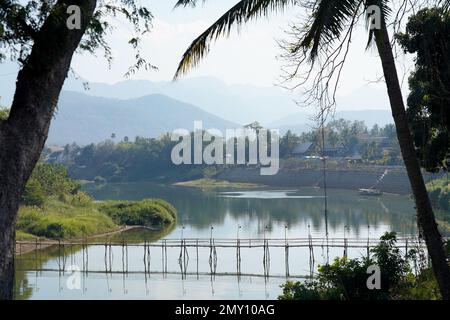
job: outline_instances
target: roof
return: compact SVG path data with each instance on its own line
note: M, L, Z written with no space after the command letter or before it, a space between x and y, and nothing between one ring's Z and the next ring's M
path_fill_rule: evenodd
M294 153L292 154L302 154L306 153L312 146L313 144L312 142L308 142L306 143L302 143L295 146L292 152Z

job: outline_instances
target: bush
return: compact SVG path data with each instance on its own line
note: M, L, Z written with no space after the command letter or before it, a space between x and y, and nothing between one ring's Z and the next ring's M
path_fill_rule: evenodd
M62 194L58 199L61 201L74 206L88 207L92 206L93 202L92 199L87 193L83 192L76 192L78 193L72 195L70 194Z
M44 203L46 199L46 197L40 183L39 183L35 180L31 180L26 186L24 192L22 196L22 202L24 205L31 206L36 206L41 207Z
M430 181L427 185L427 189L432 203L436 209L446 210L450 210L450 184L449 179L443 178L441 179L437 179Z
M99 210L105 213L113 219L117 224L128 225L139 225L144 226L168 224L175 222L176 218L176 209L164 200L156 199L146 199L139 201L109 201L99 204Z
M371 250L372 257L359 259L336 258L331 265L319 266L317 278L303 283L297 282L288 282L282 286L283 294L279 296L279 300L324 300L328 299L339 300L345 299L356 300L376 300L431 297L435 297L437 293L434 278L423 271L419 277L414 277L409 266L409 260L413 255L413 250L405 257L396 246L396 234L387 232L381 237L379 245ZM381 290L369 290L366 283L369 276L367 272L368 267L375 264L379 266L381 273Z

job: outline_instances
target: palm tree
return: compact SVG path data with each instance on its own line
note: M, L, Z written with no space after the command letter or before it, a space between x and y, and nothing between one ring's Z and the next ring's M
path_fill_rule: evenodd
M208 52L211 42L221 36L227 36L232 26L238 26L253 19L266 15L271 11L281 11L290 5L313 3L313 13L310 23L306 24L296 49L308 53L308 59L304 62L315 63L323 47L328 45L345 34L352 22L364 13L371 19L369 12L374 5L380 9L380 25L369 31L369 43L375 43L381 61L389 99L403 158L415 200L419 228L425 239L432 265L440 290L443 299L450 300L450 269L447 261L442 238L438 229L423 178L412 137L407 121L405 109L386 21L390 11L388 5L390 0L318 0L314 1L290 0L241 0L198 37L192 43L183 56L176 73L175 79L195 67ZM177 6L195 5L196 0L179 0Z

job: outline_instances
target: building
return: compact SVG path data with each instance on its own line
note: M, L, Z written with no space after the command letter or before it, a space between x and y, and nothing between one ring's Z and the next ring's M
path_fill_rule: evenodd
M315 144L312 142L308 142L306 143L301 143L295 146L293 150L292 151L292 155L298 157L303 157L310 156L314 153L315 149Z

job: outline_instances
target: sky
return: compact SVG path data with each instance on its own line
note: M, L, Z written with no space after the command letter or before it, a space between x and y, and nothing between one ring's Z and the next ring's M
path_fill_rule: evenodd
M270 17L251 22L241 28L240 32L234 31L229 39L221 39L213 45L210 53L197 68L191 71L186 77L205 76L212 76L222 80L229 84L248 84L264 86L280 84L280 69L284 62L278 58L282 52L277 44L277 40L287 39L285 33L290 23L295 22L301 12L297 9L292 8L283 13L272 13ZM142 40L143 52L150 62L158 67L157 71L141 71L132 78L157 81L171 80L183 53L191 42L197 36L237 2L237 0L209 0L202 4L201 0L195 9L190 7L173 9L175 0L146 0L142 3L149 7L155 17L152 32ZM126 25L119 23L117 28L109 38L113 49L114 60L111 70L101 56L96 58L88 55L79 55L75 57L73 65L76 72L82 77L90 81L111 83L122 81L124 74L133 61L131 53L126 43L131 31ZM362 87L371 87L377 92L383 88L383 83L372 83L383 75L380 63L373 49L366 51L365 46L367 39L366 32L362 26L356 33L339 88L339 95L353 94ZM403 64L410 68L411 59L399 59L399 70L402 74ZM375 94L371 99L376 98L379 94Z
M250 22L242 27L239 32L234 30L229 38L219 40L211 46L211 53L194 69L184 78L203 76L214 77L228 84L247 84L259 86L272 86L281 84L281 67L285 64L279 57L282 52L276 42L287 38L286 31L291 23L295 22L302 13L299 8L291 8L282 13L272 13L269 17ZM209 0L204 3L200 0L196 8L191 7L172 9L177 0L143 0L142 4L147 6L154 16L152 32L142 38L142 54L150 62L159 68L155 71L141 70L130 79L158 81L171 81L182 55L192 41L239 0ZM351 48L338 89L338 107L342 110L351 110L366 105L371 109L389 109L384 82L374 82L382 77L381 65L374 48L366 50L367 33L363 25L355 32ZM100 51L94 56L86 53L74 55L72 66L77 75L91 82L115 83L126 79L124 75L133 62L134 53L127 43L132 35L132 30L130 25L117 20L115 29L107 38L112 50L114 60L110 68ZM405 96L407 93L407 77L412 66L412 58L401 56L396 60ZM0 81L13 82L15 75L11 75L11 65L0 64ZM305 88L299 88L299 98Z

